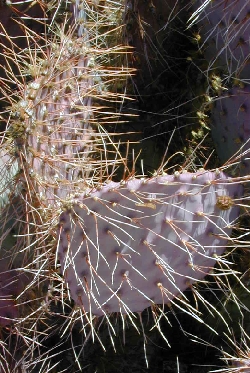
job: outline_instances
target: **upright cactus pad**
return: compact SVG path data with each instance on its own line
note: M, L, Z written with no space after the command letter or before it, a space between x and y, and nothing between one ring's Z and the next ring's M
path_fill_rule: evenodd
M207 1L197 0L194 4L195 11L191 19L195 22L201 37L200 46L208 63L206 72L211 78L211 85L215 90L217 95L213 99L213 106L211 112L211 130L218 156L223 164L226 162L234 165L238 175L243 176L249 174L249 102L250 54L250 1L230 0ZM216 74L210 74L216 70Z
M201 42L201 48L203 49L205 57L209 64L209 70L216 66L224 69L230 75L248 79L250 72L250 21L250 2L247 0L221 0L211 1L197 0L194 6L196 12L193 14L193 18L198 17L197 26L202 37Z
M23 171L19 178L27 190L31 205L42 205L56 209L70 194L82 189L84 183L93 183L109 173L108 168L114 166L113 157L119 163L117 155L112 154L117 150L114 133L111 140L102 127L107 123L117 125L119 115L117 108L125 98L125 92L113 90L114 80L119 82L120 88L131 70L125 66L117 66L116 56L127 52L126 46L115 46L109 50L103 41L115 33L111 30L102 36L100 32L111 26L106 23L105 12L98 21L100 24L94 22L97 12L94 6L80 0L70 4L70 13L61 25L51 25L47 37L29 35L31 47L24 49L15 61L19 79L7 68L9 80L17 81L17 91L4 90L5 100L9 103L4 118L9 115L6 121L6 130L3 135L5 151L14 154L18 161L19 169ZM8 62L13 57L9 54L6 58ZM115 62L110 66L111 56ZM108 160L111 148L111 161ZM100 45L96 46L99 37Z
M214 99L211 118L212 120L211 129L218 156L223 163L227 161L231 158L230 163L235 163L235 170L237 174L248 175L250 171L250 156L249 152L250 146L250 123L249 119L250 103L250 86L248 85L243 87L235 86Z
M24 27L27 48L10 48L4 56L6 77L0 89L3 96L1 147L4 155L2 171L10 173L7 183L0 182L0 192L7 192L2 200L0 260L0 325L6 338L0 348L8 354L9 359L0 353L0 367L8 371L66 371L59 362L66 349L63 341L71 340L70 368L74 358L79 372L83 369L79 357L90 335L97 338L104 347L96 323L107 320L110 339L114 331L110 313L120 313L125 330L125 319L135 320L134 313L143 311L147 307L152 306L155 325L158 329L165 310L156 304L173 303L199 319L198 312L189 302L184 290L210 273L217 262L218 283L228 272L219 269L228 264L227 255L223 255L228 243L233 246L236 240L229 237L238 220L242 193L241 179L233 180L220 171L186 172L141 179L127 178L129 158L127 151L121 152L122 134L115 140L118 123L127 88L122 87L132 69L126 68L126 56L128 50L117 37L119 30L116 15L123 13L122 2L99 2L88 0L74 0L67 2L49 2L53 24L46 23L46 33L38 35ZM123 182L107 182L119 175L121 162L125 169ZM75 346L74 334L80 322L82 344ZM46 341L57 334L62 338L58 344L49 345ZM63 6L63 17L57 17ZM199 294L205 305L207 301Z
M203 278L214 266L218 257L223 253L230 238L230 234L239 214L239 209L235 202L242 192L241 185L231 184L229 179L222 173L201 171L194 174L186 173L170 176L160 176L150 179L134 179L119 183L111 182L99 189L90 191L75 198L70 209L62 213L60 218L58 248L58 255L61 265L61 271L70 290L71 296L79 307L85 312L100 316L114 312L126 313L143 311L147 307L155 304L172 302L176 296L181 294L192 283Z

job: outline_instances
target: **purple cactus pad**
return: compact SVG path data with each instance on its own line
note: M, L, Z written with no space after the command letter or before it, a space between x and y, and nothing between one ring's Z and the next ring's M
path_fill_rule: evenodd
M224 252L232 230L239 214L239 208L234 202L242 193L241 185L232 183L222 172L209 172L203 171L195 173L184 173L171 176L159 176L149 179L133 179L119 183L111 182L95 190L87 191L72 202L72 207L61 214L58 235L58 255L61 265L61 270L75 303L85 311L98 316L113 312L139 312L154 304L161 304L170 302L194 282L204 278L212 269L220 255Z
M224 0L210 1L207 6L204 6L204 0L198 0L194 6L194 10L199 13L198 22L199 31L202 37L202 44L201 46L204 51L204 55L209 64L209 68L213 68L214 65L222 68L228 72L230 76L232 75L249 80L250 68L250 16L250 2L245 0L234 0L228 1ZM198 10L202 5L202 11Z
M238 174L242 176L250 174L250 156L249 152L250 146L250 120L249 116L250 110L250 86L246 86L242 88L238 87L233 87L216 99L215 99L211 117L212 121L212 125L211 130L218 156L223 163L227 161L233 156L232 163L236 163L235 168Z

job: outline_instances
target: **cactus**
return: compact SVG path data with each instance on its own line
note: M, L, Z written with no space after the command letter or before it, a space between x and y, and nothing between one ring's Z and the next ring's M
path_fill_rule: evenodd
M249 180L249 130L248 126L249 76L249 38L250 26L249 15L250 5L249 1L209 1L197 1L194 6L195 12L191 18L198 30L200 51L207 61L205 68L198 62L202 69L206 79L206 93L210 94L207 114L207 124L211 124L211 132L215 148L221 163L228 165L227 172L236 175L240 175ZM222 339L224 345L223 360L229 366L214 370L216 372L249 372L249 357L248 336L242 325L247 328L247 320L249 316L249 309L247 301L249 294L248 282L244 281L239 288L232 282L232 300L228 302L227 294L221 301L222 305L218 307L218 312L228 320L229 329L224 329L217 323L217 330L220 335L219 345ZM249 270L248 254L246 250L240 250L232 256L238 261L247 261L241 280L245 277ZM249 232L248 217L240 223L245 232L243 242L246 243ZM236 351L228 351L228 344L233 344ZM240 323L242 336L236 336ZM244 296L237 298L242 289L244 292ZM211 85L207 88L207 81ZM218 349L218 345L213 346Z
M215 263L222 267L228 265L227 254L223 255L228 243L232 246L241 241L229 237L238 220L243 190L241 185L244 179L227 177L222 171L177 172L172 176L164 175L162 166L157 176L143 179L134 178L134 169L129 172L127 152L121 153L122 135L114 130L120 117L120 107L124 100L123 84L131 70L123 66L117 67L121 54L127 55L127 47L115 45L119 26L112 30L116 21L115 12L121 12L119 3L100 4L74 0L70 5L72 13L61 22L58 17L59 8L52 10L53 18L59 21L49 25L46 34L39 37L27 31L28 47L17 53L7 53L5 57L16 69L8 71L3 100L9 104L3 108L2 118L6 120L1 140L1 150L4 154L2 170L7 173L9 165L11 171L6 183L1 183L1 190L5 192L2 202L1 219L3 223L0 268L9 275L4 278L4 291L0 289L0 301L5 303L0 313L0 321L3 331L9 346L2 345L4 369L9 364L9 370L51 371L52 356L57 354L57 346L46 349L46 338L53 333L68 336L75 329L83 331L85 347L90 335L105 347L99 334L100 325L106 321L111 343L116 332L111 313L120 314L124 330L128 319L138 330L137 321L141 321L141 312L150 305L156 328L161 332L160 319L165 317L164 304L169 304L187 312L202 322L199 312L189 302L183 291L212 271ZM214 277L219 283L227 270L216 268ZM217 310L201 295L197 295L213 314ZM80 359L72 342L74 357L80 371ZM121 182L111 181L120 178L122 164L125 170ZM9 363L6 355L13 353L13 360ZM17 287L12 287L12 282L21 279ZM141 322L142 333L146 345L146 336ZM24 344L25 356L20 356ZM12 93L12 82L17 86ZM44 297L43 286L48 289Z
M247 80L250 74L249 63L249 55L250 38L249 40L250 26L249 18L250 6L249 1L243 1L235 0L229 1L223 0L215 1L209 1L197 0L194 5L194 12L191 18L192 22L196 22L201 36L200 46L208 63L208 71L212 70L216 67L224 70L227 75Z
M79 9L79 13L76 18L80 25L75 24L67 31L67 19L64 25L57 26L47 42L49 46L45 54L38 41L34 48L36 54L35 59L32 55L33 50L24 50L16 64L24 82L18 82L18 90L11 96L9 91L5 92L6 98L10 105L6 111L10 116L7 120L6 127L2 137L2 148L4 153L10 154L19 171L15 174L15 187L19 194L26 198L26 206L31 205L29 213L38 218L37 225L46 224L46 210L50 211L50 216L62 206L72 194L76 193L87 185L99 181L101 177L105 178L114 162L112 158L109 163L108 157L110 149L117 151L117 147L106 133L102 126L107 122L116 123L117 116L105 105L105 101L113 101L117 104L119 99L123 99L123 94L108 92L107 87L115 76L122 80L128 73L125 68L110 68L102 67L98 61L112 51L100 48L96 50L87 42L92 36L86 34L84 23L88 21L79 4L75 4L73 9ZM119 53L126 49L117 47L114 52ZM24 78L27 73L31 74L32 80ZM120 164L117 158L116 165Z
M234 166L231 170L234 174L243 175L249 175L249 142L248 119L247 115L249 90L248 80L250 72L249 67L249 39L250 27L249 16L250 6L249 2L233 1L219 1L215 2L211 1L196 1L194 7L195 12L191 18L191 20L196 22L201 37L200 48L207 62L206 73L210 82L210 86L207 90L212 97L210 97L211 117L211 130L212 136L217 153L222 164L226 163Z
M162 303L175 302L174 298L178 295L183 295L183 291L194 282L203 278L209 272L225 249L225 243L229 238L232 226L238 217L239 210L234 203L241 195L241 186L228 183L228 179L221 173L204 172L188 173L172 176L160 176L152 179L132 180L122 183L111 182L99 190L88 191L84 194L76 198L70 210L61 214L60 223L58 252L63 274L75 303L85 312L100 316L115 312L127 313L132 312L141 312L147 307Z
M234 172L243 175L249 175L249 149L250 145L249 143L250 137L248 116L250 99L250 87L246 85L244 86L235 86L227 90L221 95L214 99L213 107L211 113L211 130L218 156L223 163L229 161L233 165L234 163Z
M1 235L0 262L1 272L8 273L0 291L1 306L0 323L6 333L9 327L10 333L6 338L10 347L3 347L1 362L4 367L8 365L15 371L24 366L34 363L39 344L31 343L32 339L37 340L43 317L49 319L50 315L48 304L51 300L48 296L44 299L43 288L51 286L58 276L57 271L53 271L55 264L55 245L56 229L63 206L72 195L91 185L109 177L122 160L119 156L119 144L115 142L115 134L109 135L103 127L117 125L119 114L116 109L124 99L122 84L130 71L124 66L117 66L116 56L127 52L126 46L105 46L105 38L113 39L120 29L112 30L115 19L114 10L120 12L119 4L105 8L114 18L114 22L107 23L105 12L99 17L95 5L84 2L76 2L71 5L72 14L67 15L62 24L50 24L45 36L39 36L25 28L25 35L28 47L19 51L8 49L4 56L6 75L2 92L4 99L1 119L5 121L5 128L1 135L2 174L7 174L9 178L1 182ZM27 346L24 360L15 351L15 336L18 332L16 351L22 350L22 344ZM119 92L110 90L115 89L114 80L119 80ZM13 356L11 363L5 355ZM58 6L54 11L57 20ZM20 278L19 286L15 286ZM93 24L90 17L94 17Z

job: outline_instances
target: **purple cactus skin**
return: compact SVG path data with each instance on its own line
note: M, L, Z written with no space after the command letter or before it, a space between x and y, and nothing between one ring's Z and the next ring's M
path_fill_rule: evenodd
M247 0L224 0L208 1L204 6L204 0L197 0L194 6L194 10L199 13L194 13L192 19L198 18L197 24L202 38L201 46L205 57L209 64L208 70L211 70L216 66L224 69L229 76L236 76L243 79L249 79L250 73L250 2ZM202 9L199 11L199 6Z
M182 294L185 289L194 282L203 278L213 267L218 257L224 251L233 226L239 215L239 209L233 202L243 193L240 184L232 184L222 172L210 172L202 171L194 174L186 172L172 176L160 176L150 179L134 179L119 183L111 182L97 190L87 191L73 201L71 209L62 213L59 228L58 254L61 264L61 271L69 287L71 296L77 305L90 314L100 316L114 312L126 313L143 311L147 307L152 305L172 302L176 296Z
M82 190L86 180L99 181L99 174L104 175L109 164L108 159L101 161L102 153L107 152L105 141L108 138L101 129L102 115L110 124L117 117L110 109L110 117L107 109L95 101L93 102L93 98L104 102L108 99L119 102L119 96L124 100L123 94L109 92L105 84L108 80L117 79L119 75L122 82L130 70L123 67L111 69L100 65L95 59L107 54L106 50L94 50L88 43L88 36L83 26L84 22L85 12L81 2L76 1L72 7L73 27L68 31L62 28L49 43L50 47L45 54L42 49L37 54L35 62L31 61L29 68L33 78L31 82L19 85L18 100L11 99L11 119L7 125L7 148L11 140L15 148L15 153L18 157L19 167L23 173L21 181L29 191L30 206L39 205L57 209L69 196ZM21 66L20 75L24 74ZM117 53L123 50L118 47ZM104 77L105 82L101 80L100 76ZM97 175L92 179L93 174Z
M20 197L14 220L25 222L18 232L19 238L18 243L11 248L13 256L10 252L6 254L11 263L22 245L21 250L26 259L13 268L26 268L34 273L34 259L38 273L40 264L43 268L43 250L47 253L53 239L62 207L71 196L81 192L85 188L109 174L109 167L114 165L114 155L109 162L107 146L111 147L109 138L101 126L103 122L117 123L117 115L105 107L105 101L113 101L118 104L120 99L124 100L124 93L110 92L107 87L110 81L126 79L129 69L118 67L102 66L100 62L102 55L106 60L110 50L95 47L98 36L95 29L94 49L89 42L88 31L85 27L86 23L90 27L91 22L86 20L87 3L76 1L70 5L71 14L64 24L51 27L48 39L41 37L41 43L38 35L29 34L27 29L27 40L31 41L28 48L20 52L19 57L15 62L22 80L17 80L13 71L8 71L9 85L13 81L17 83L18 89L12 93L8 84L3 92L10 105L4 114L4 118L9 115L6 121L6 129L1 136L1 155L10 154L10 160L1 159L4 164L2 171L7 172L6 164L12 161L15 166L15 175L11 175L6 187L6 179L0 184L2 195L10 194L13 202L13 197ZM112 58L117 53L126 52L126 47L118 47L112 51ZM106 27L104 14L101 22L100 27ZM97 12L88 8L92 16ZM119 148L112 142L116 153ZM25 80L27 75L31 75L32 79ZM34 287L39 277L38 274L34 281ZM117 165L121 162L115 156ZM46 42L47 50L43 47ZM4 204L8 202L0 200Z
M27 238L35 237L30 246L26 246L27 252L35 252L36 269L31 262L25 267L36 273L37 278L44 273L52 277L50 253L54 260L54 242L47 244L47 239L55 226L63 205L70 204L70 209L61 214L57 255L60 260L62 272L74 301L86 314L101 316L114 312L128 313L141 311L147 307L160 303L175 302L175 298L194 282L204 277L212 268L225 248L231 232L239 213L237 202L242 193L241 184L232 184L223 173L203 172L192 174L186 173L143 180L131 180L118 183L112 182L97 189L90 190L88 185L101 185L102 178L110 175L108 166L119 163L113 160L109 163L102 133L97 137L93 130L96 123L92 116L103 109L92 105L91 97L95 96L104 100L116 98L96 82L100 74L107 75L111 79L127 75L123 67L120 71L102 70L100 66L91 66L87 55L96 52L86 47L86 40L82 40L74 32L66 36L61 29L60 35L45 54L42 48L32 67L33 82L18 85L21 100L12 101L12 117L8 123L5 143L7 152L10 142L22 172L15 181L26 188L22 193L27 221L33 224ZM10 317L16 318L16 310L13 298L23 290L10 287L12 281L8 280L8 294L2 294L7 299L1 315L3 325ZM98 146L102 147L105 169L100 160L92 158L89 153L97 154ZM110 113L104 109L106 120L110 123ZM32 345L28 353L33 356ZM98 50L98 57L103 52Z
M235 164L234 171L242 176L250 174L250 156L249 152L250 146L250 85L245 86L235 86L224 93L220 96L214 99L214 102L211 115L211 129L218 156L223 163L232 158L228 163Z
M73 34L66 36L62 33L62 38L57 43L51 43L51 47L47 54L47 58L39 61L40 63L33 67L33 81L23 88L22 95L23 99L17 102L12 103L12 119L9 133L15 144L19 162L19 166L23 171L25 183L29 182L30 198L40 200L41 205L57 205L59 199L64 199L68 195L83 169L87 169L90 164L86 160L88 154L86 150L94 133L89 121L92 112L91 97L91 91L93 91L93 83L88 67L88 59L80 53L80 49L85 47L86 42L82 39L77 39Z
M35 286L36 281L33 275L27 276L23 274L23 268L27 266L27 271L34 271L34 266L33 260L39 261L39 255L43 246L41 242L47 239L48 233L40 240L39 249L34 248L33 241L40 237L38 232L47 226L48 214L51 219L52 211L56 211L61 200L67 197L74 187L74 181L79 180L81 172L90 168L89 163L84 160L87 156L86 149L94 131L88 121L92 112L91 95L93 88L92 76L88 67L88 59L82 51L86 46L86 41L76 35L74 31L64 34L63 27L58 35L52 40L47 40L49 47L45 53L39 46L39 36L35 37L26 30L26 37L30 44L37 40L36 51L37 55L31 58L29 49L25 50L25 46L21 55L25 61L24 65L20 64L15 66L21 77L28 68L33 78L31 82L17 82L18 88L14 100L8 89L2 91L11 106L9 110L10 119L6 125L6 129L1 138L1 174L3 178L0 183L1 193L1 211L0 282L0 326L8 326L31 310L28 305L21 316L22 309L18 306L16 299L20 297L26 286ZM24 221L35 222L35 228L18 222ZM18 238L14 240L11 231L14 228ZM8 76L13 75L13 83L15 80L14 72L9 71ZM11 35L19 32L16 28Z

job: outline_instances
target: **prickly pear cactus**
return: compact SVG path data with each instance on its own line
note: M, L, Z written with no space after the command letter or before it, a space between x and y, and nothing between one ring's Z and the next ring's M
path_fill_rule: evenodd
M56 2L52 23L44 35L35 35L26 28L28 46L17 53L10 49L5 57L7 76L2 91L5 103L1 118L5 123L1 138L1 149L7 157L3 169L6 174L10 163L10 178L0 184L1 192L6 191L1 212L1 272L9 274L0 278L2 285L0 289L0 322L6 339L1 344L0 367L7 371L56 371L58 360L53 367L52 358L63 355L62 342L46 349L46 339L57 334L66 340L72 339L70 349L78 372L82 370L79 357L89 338L97 338L105 350L99 332L100 323L107 322L107 335L114 346L115 328L110 320L112 312L120 314L124 331L126 326L125 317L136 327L135 319L146 307L151 306L156 328L160 329L160 320L164 316L164 304L170 302L200 320L199 313L188 301L183 291L207 275L216 263L222 266L229 263L222 255L228 243L235 245L230 235L238 220L240 202L242 194L241 179L228 178L222 171L201 171L193 174L186 172L141 179L133 178L134 170L130 172L127 164L129 151L121 152L122 134L116 139L116 128L125 94L122 86L131 71L123 64L118 65L121 54L127 55L127 47L116 43L119 32L116 15L121 15L122 3L77 1L65 4L70 6L70 14L66 8L61 19L56 17L61 3ZM74 345L73 329L75 325L82 338L79 355ZM125 170L122 182L111 182L119 173L121 163ZM226 274L217 268L218 278ZM47 288L45 297L42 290L42 284ZM15 69L9 68L8 61L15 65ZM35 300L28 292L33 288ZM199 296L208 308L209 302ZM59 317L64 321L58 325ZM13 81L16 89L12 92Z
M227 90L221 95L215 98L211 114L211 129L218 156L223 163L228 162L234 165L234 172L243 175L248 175L250 171L250 162L249 158L250 140L249 110L250 104L250 85L242 85L240 86L235 86Z
M16 333L20 336L17 349L21 350L22 341L32 340L40 326L42 318L50 318L49 308L50 297L43 297L43 286L47 288L58 277L56 267L56 231L60 214L67 200L89 186L107 179L115 168L123 161L119 153L119 145L115 139L115 134L109 135L103 126L117 124L119 115L116 111L124 100L122 85L129 71L125 66L117 66L116 56L122 53L126 54L126 47L116 46L112 49L106 48L105 33L110 37L116 35L118 27L113 31L116 12L119 4L105 10L115 18L109 24L105 12L99 18L95 3L77 1L66 5L71 8L64 11L63 21L58 19L56 14L60 4L56 3L54 13L57 21L48 26L46 36L35 34L27 28L25 36L29 46L19 51L17 59L15 49L9 50L4 57L6 74L2 91L4 102L1 118L5 127L1 134L2 174L9 176L0 183L1 191L1 235L0 260L1 272L11 274L2 280L0 291L1 308L0 315L1 326L9 328L7 355L11 356L13 351L13 363L17 359L12 342ZM32 360L37 347L27 342L26 349L27 366ZM119 81L120 92L112 91L115 78ZM25 362L17 360L18 370ZM5 358L3 367L9 364ZM25 273L25 281L20 280ZM15 286L20 277L19 286ZM35 292L30 296L31 288ZM0 356L0 367L3 362ZM12 332L17 327L18 332Z
M208 70L218 67L224 70L227 75L239 77L248 80L250 72L249 61L250 55L249 51L250 45L250 2L243 0L234 0L228 1L224 0L210 1L197 0L194 5L194 12L192 17L192 21L196 21L201 37L200 45L205 57L208 62Z
M81 10L80 5L76 3L73 8L76 31L69 31L62 29L55 31L55 40L51 40L50 45L45 59L43 51L41 56L37 55L36 63L27 66L33 78L31 82L20 85L18 98L11 101L11 121L6 133L8 138L6 142L8 147L11 140L20 166L23 172L23 183L29 184L30 198L36 199L39 204L48 206L49 204L55 208L72 193L78 192L84 185L84 180L89 179L102 168L102 162L98 160L98 156L93 160L91 155L103 152L101 148L105 137L105 130L101 131L103 106L96 102L100 100L112 99L118 102L119 94L107 91L107 81L102 81L101 76L105 75L105 69L97 62L101 54L105 55L107 51L99 49L96 54L88 42L89 36L83 25L87 21L85 12ZM112 74L119 75L119 71L109 72L108 78L112 81ZM124 67L121 73L121 81L126 73ZM81 27L76 25L82 21ZM98 116L98 120L94 119Z
M230 184L229 180L223 173L201 171L194 174L186 173L169 176L160 176L150 179L134 179L120 183L111 182L97 190L88 191L74 200L70 209L62 213L60 220L58 251L62 273L69 287L71 296L77 305L90 314L101 316L115 312L125 313L142 311L147 307L157 304L172 302L177 295L183 295L183 291L194 282L203 278L209 272L225 249L225 245L230 236L232 228L239 214L239 208L235 202L242 192L241 186Z
M249 63L249 48L250 20L249 16L250 8L250 1L221 1L196 1L194 5L194 12L191 18L193 23L195 22L201 37L200 46L202 52L208 62L205 73L208 77L210 84L207 90L211 96L209 100L211 107L210 125L212 136L218 156L222 164L226 163L235 166L231 171L241 175L247 175L249 172L249 137L248 118L249 86L247 80L250 76Z

